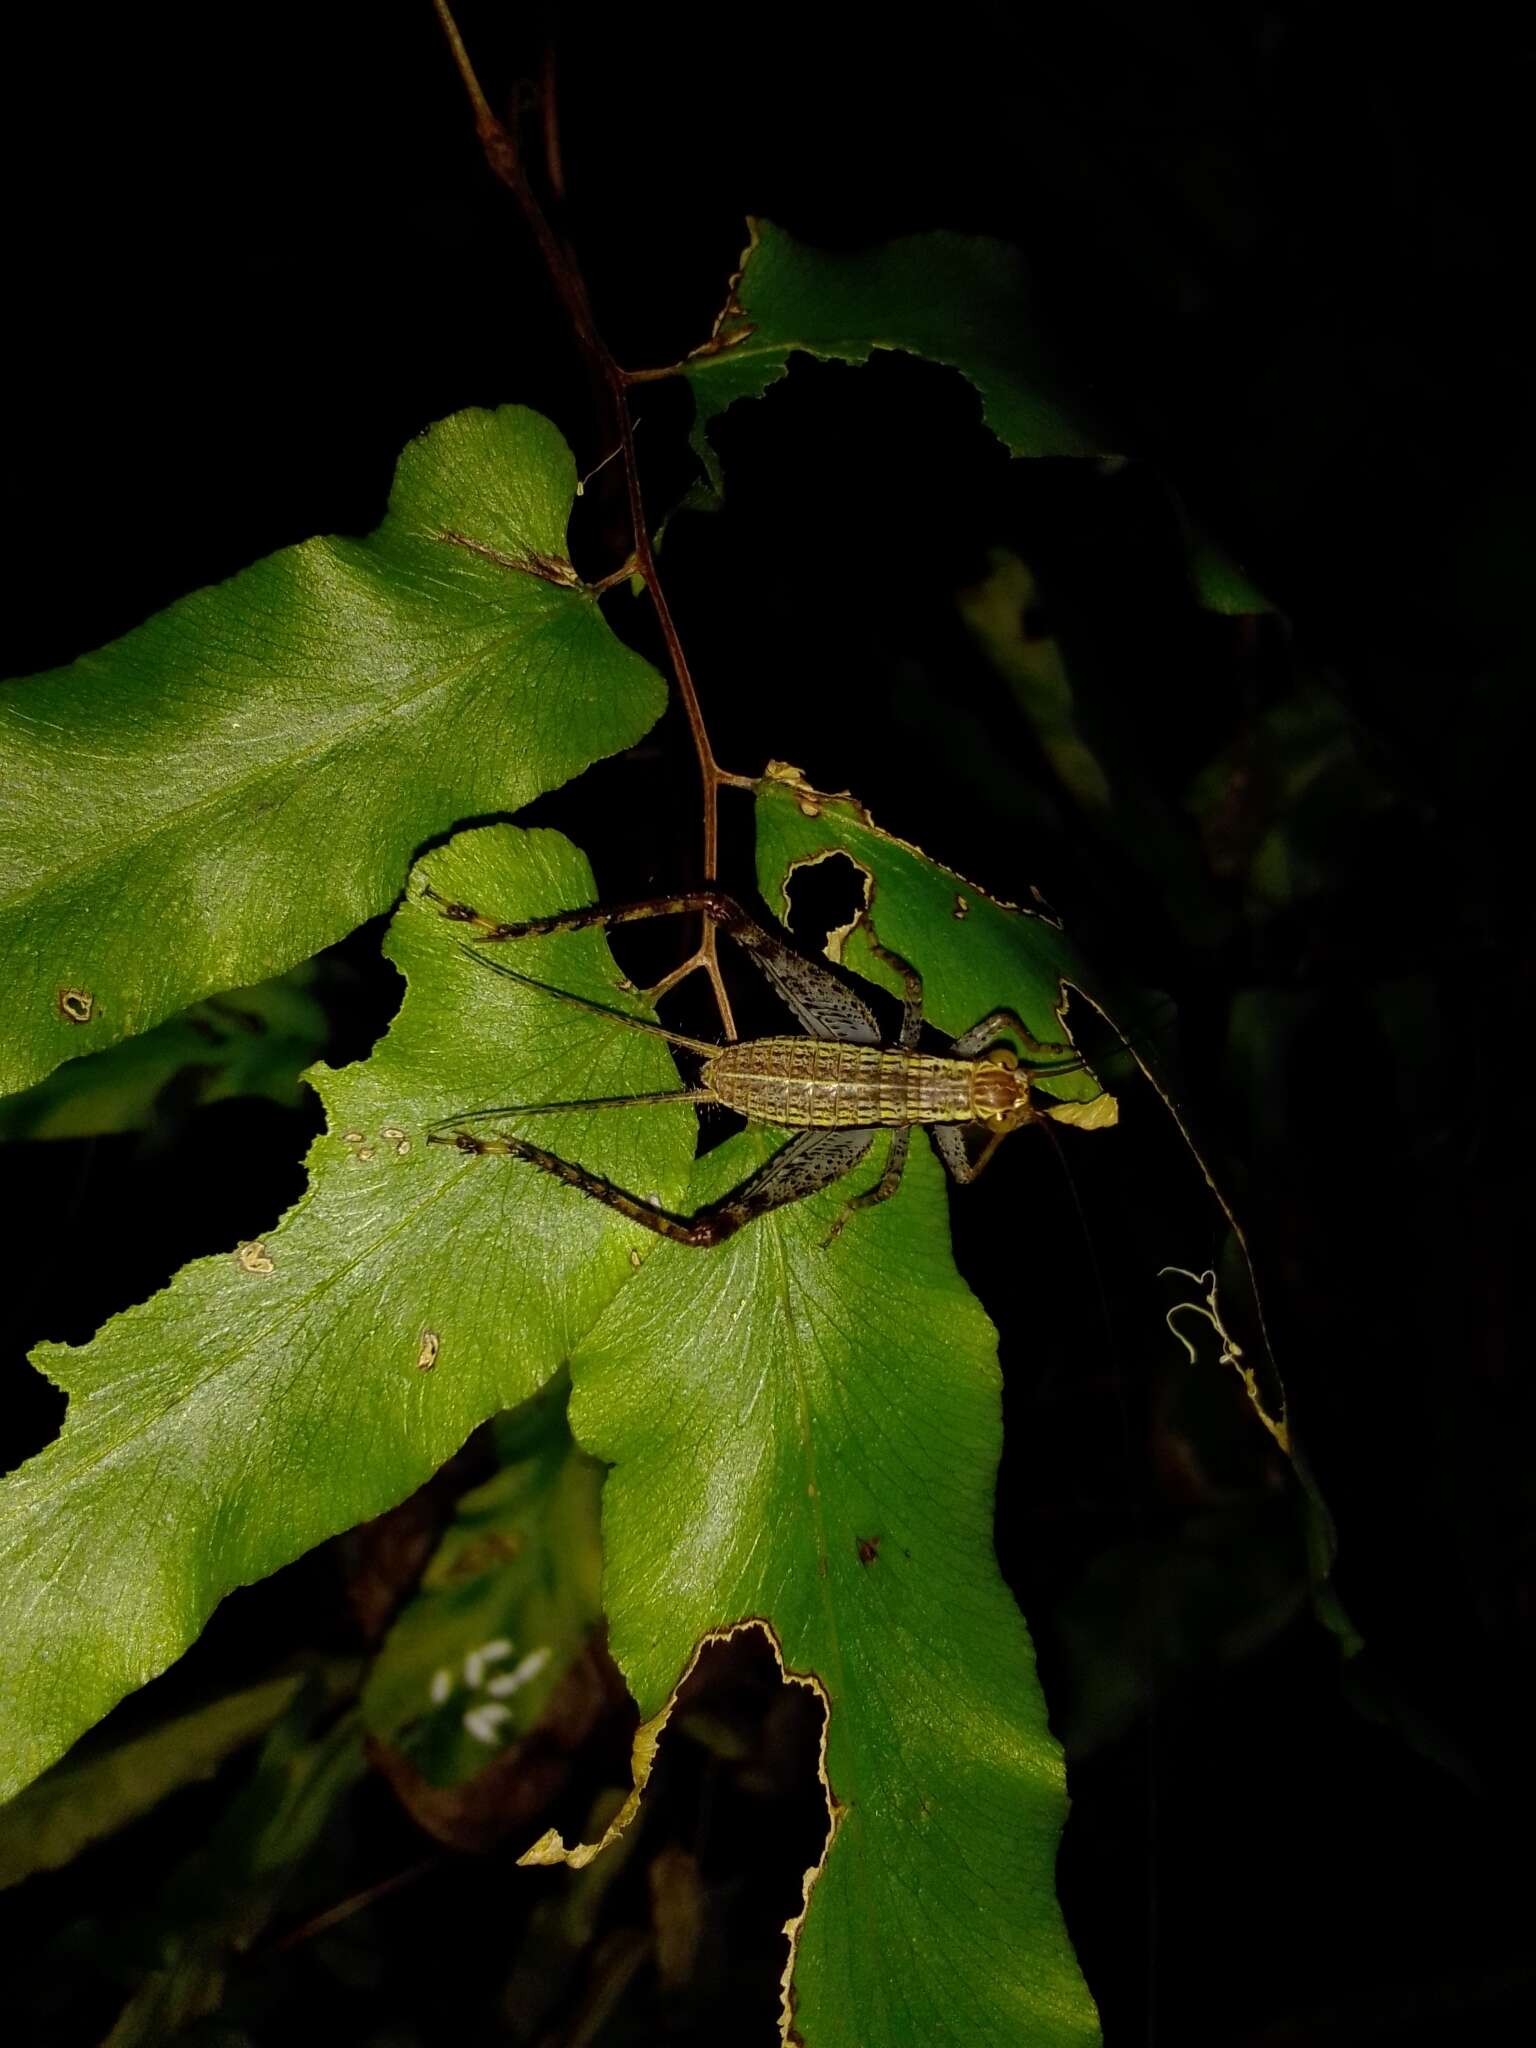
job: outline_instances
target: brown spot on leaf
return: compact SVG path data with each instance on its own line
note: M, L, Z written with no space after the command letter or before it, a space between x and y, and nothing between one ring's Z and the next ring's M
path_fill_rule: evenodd
M417 1370L425 1372L434 1369L440 1353L440 1335L427 1327L420 1332L420 1346L416 1364Z
M878 1558L881 1539L879 1535L856 1539L857 1554L861 1566L868 1567Z
M58 1015L65 1021L80 1025L88 1024L94 1015L95 999L91 991L83 988L70 986L59 988L57 996Z
M240 1242L233 1256L235 1264L243 1271L254 1274L271 1274L275 1269L275 1261L268 1255L265 1243L260 1240Z

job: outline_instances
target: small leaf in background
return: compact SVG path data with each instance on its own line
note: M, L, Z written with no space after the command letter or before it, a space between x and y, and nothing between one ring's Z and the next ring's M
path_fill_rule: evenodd
M1177 1528L1104 1550L1062 1599L1059 1617L1062 1663L1060 1694L1053 1702L1053 1718L1072 1763L1120 1738L1150 1709L1181 1687L1197 1684L1218 1665L1241 1662L1270 1642L1307 1606L1311 1590L1295 1495L1255 1496L1191 1515Z
M463 1496L415 1595L392 1626L370 1675L362 1703L369 1732L398 1751L431 1787L455 1787L473 1779L509 1751L516 1760L520 1740L559 1705L574 1667L588 1654L601 1624L599 1507L603 1469L578 1451L568 1431L563 1381L492 1427L502 1467L495 1477ZM587 1728L557 1730L573 1748Z
M490 1103L628 1094L675 1085L676 1069L659 1041L520 988L467 955L457 926L422 899L418 874L385 946L409 984L399 1017L366 1063L310 1073L331 1120L309 1154L309 1193L264 1237L186 1267L164 1292L117 1317L85 1347L44 1346L38 1356L72 1396L61 1437L0 1485L0 1784L10 1793L41 1770L122 1695L164 1668L197 1634L219 1597L410 1494L483 1420L541 1388L654 1241L613 1213L529 1169L424 1142L429 1121ZM465 833L422 863L440 893L514 918L591 901L588 864L559 834L492 827ZM549 1144L629 1186L675 1200L692 1156L696 1127L689 1111L661 1106L631 1116L577 1112L544 1120ZM520 964L536 975L623 1009L627 1003L601 937L589 931L521 947Z
M1039 594L1033 570L1013 552L994 550L985 578L959 594L959 609L970 634L1004 682L1061 788L1099 834L1118 845L1139 870L1156 879L1163 902L1183 937L1193 945L1214 946L1229 937L1232 919L1210 887L1187 823L1164 804L1127 734L1124 710L1109 718L1080 696L1058 641L1025 630Z
M0 1886L10 1886L37 1871L62 1867L89 1845L138 1819L172 1791L211 1776L228 1756L266 1731L291 1704L304 1681L300 1673L270 1679L176 1717L144 1733L73 1758L54 1768L0 1809Z
M918 234L852 254L816 249L765 221L757 221L714 341L683 363L696 405L695 445L718 484L718 465L707 440L709 423L738 399L758 396L785 373L793 352L850 363L865 363L876 348L899 350L959 370L980 391L986 422L1013 454L1092 456L1106 446L1059 395L1061 376L1048 370L1040 350L1025 272L1016 252L1001 242L949 233Z
M862 365L876 349L897 350L959 371L978 391L987 425L1014 457L1106 456L1115 445L1045 347L1024 264L1014 247L995 239L944 232L913 235L853 253L816 248L764 220L757 220L712 339L680 365L696 402L693 442L708 481L688 502L697 509L715 500L721 488L721 468L710 434L711 422L740 399L758 397L785 373L792 354ZM1191 577L1203 605L1221 613L1264 612L1272 608L1243 570L1180 509Z
M288 1107L304 1096L303 1072L319 1055L330 1031L325 1009L311 992L316 970L308 961L286 975L246 988L206 998L146 1033L63 1064L31 1088L0 1100L0 1140L49 1139L104 1135L148 1127L165 1090L181 1080L180 1106L186 1109L242 1095L262 1096Z
M195 1852L119 1935L121 1946L157 1957L123 2008L103 2048L158 2048L200 2018L222 2012L233 1969L289 1898L290 1888L324 1835L338 1804L363 1776L366 1766L360 1718L354 1706L338 1714L323 1685L308 1686L264 1742L251 1779L220 1818L205 1846Z
M66 668L0 690L0 741L12 792L0 826L0 933L8 968L0 993L0 1090L22 1089L63 1061L145 1031L193 999L284 971L390 906L418 846L468 816L516 809L641 737L665 706L662 678L615 637L563 556L576 476L562 436L538 414L513 406L455 414L403 451L386 520L368 540L312 539L180 602L122 639Z

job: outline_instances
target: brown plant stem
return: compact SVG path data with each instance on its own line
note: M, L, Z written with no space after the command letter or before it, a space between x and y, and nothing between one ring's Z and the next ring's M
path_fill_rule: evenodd
M723 786L752 788L750 779L723 770L715 758L683 646L660 579L645 514L628 392L632 377L615 361L597 329L585 281L573 249L553 228L524 170L517 137L491 110L446 0L433 3L469 100L478 138L490 170L512 193L531 232L594 379L612 413L624 475L633 540L632 562L594 587L600 591L633 572L645 585L661 632L698 761L702 788L702 880L711 884L718 879L718 791ZM728 1041L738 1036L718 960L716 927L706 918L695 953L646 993L657 998L698 968L707 974ZM545 144L553 179L559 180L558 132L553 106L553 61L546 51L541 87Z

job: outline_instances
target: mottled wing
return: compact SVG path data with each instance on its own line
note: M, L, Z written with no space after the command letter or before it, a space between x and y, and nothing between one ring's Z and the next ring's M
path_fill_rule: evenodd
M876 1133L873 1128L810 1128L799 1133L715 1208L730 1218L735 1228L771 1210L817 1194L857 1166L868 1151Z
M828 970L782 943L756 923L742 916L725 927L761 970L808 1033L813 1037L857 1044L878 1045L882 1037L874 1015L862 1001Z

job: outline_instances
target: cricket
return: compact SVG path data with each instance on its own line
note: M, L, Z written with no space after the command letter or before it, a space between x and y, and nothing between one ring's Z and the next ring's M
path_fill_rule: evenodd
M427 1142L524 1161L672 1242L700 1249L715 1247L764 1214L821 1192L859 1166L880 1131L892 1133L886 1165L877 1184L846 1202L825 1243L830 1245L853 1215L888 1200L900 1186L914 1128L924 1128L953 1182L973 1183L1010 1132L1047 1119L1092 1130L1117 1121L1116 1099L1104 1093L1085 1103L1038 1103L1031 1075L1081 1069L1084 1063L1071 1045L1040 1042L1007 1008L991 1011L938 1054L918 1050L924 1025L922 979L915 968L879 943L864 917L872 949L903 981L902 1016L896 1045L884 1044L874 1012L836 974L774 937L731 897L716 889L577 910L515 923L498 922L467 904L448 900L427 885L423 892L444 918L473 929L482 945L692 913L710 918L754 962L805 1032L717 1044L686 1036L533 979L466 944L463 950L492 971L567 1004L661 1038L702 1062L696 1085L658 1093L568 1102L511 1104L459 1113L432 1126ZM788 1143L733 1191L689 1217L678 1217L517 1136L476 1132L473 1123L574 1109L625 1108L672 1102L718 1105L746 1120L793 1131Z

